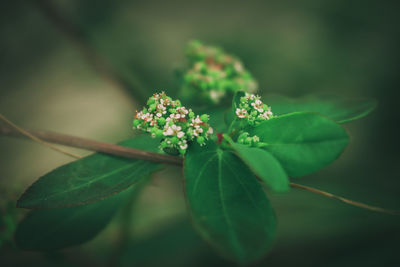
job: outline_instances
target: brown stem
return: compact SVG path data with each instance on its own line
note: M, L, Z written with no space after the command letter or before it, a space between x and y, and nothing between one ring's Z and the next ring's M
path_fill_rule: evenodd
M28 131L18 126L6 118L4 115L0 114L0 120L1 120L7 124L12 128L21 134L26 136L28 138L32 139L32 140L50 148L56 151L75 158L78 159L82 158L82 156L78 155L52 145L44 141L33 135Z
M180 166L183 166L183 159L179 157L160 154L120 146L72 136L50 132L31 130L24 130L30 133L30 135L35 136L41 140L62 145L95 151L123 157L131 158L162 163ZM365 209L377 212L399 215L400 211L396 210L388 210L381 208L350 200L318 189L295 183L290 183L290 187L304 190L330 198L338 200L345 203ZM0 135L3 135L17 137L23 137L27 138L27 136L18 131L13 128L0 126Z
M44 141L71 147L79 148L97 152L100 152L122 157L131 158L149 161L182 166L183 162L183 159L178 157L156 153L120 146L78 137L67 135L52 132L33 130L24 130L30 133L30 135L34 136ZM28 137L13 128L0 126L0 134L9 136L26 138Z
M400 211L398 210L389 210L374 206L369 205L359 202L347 199L318 189L307 186L294 183L291 182L290 185L291 187L300 189L315 193L320 195L340 201L357 207L377 212L386 213L396 215L400 215Z

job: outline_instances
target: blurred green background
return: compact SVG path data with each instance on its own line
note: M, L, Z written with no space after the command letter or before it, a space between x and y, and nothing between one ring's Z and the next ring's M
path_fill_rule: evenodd
M346 1L342 0L270 1L136 1L75 0L28 1L17 0L2 3L0 10L0 112L19 125L27 128L44 129L110 142L116 142L133 136L131 118L142 101L156 90L164 90L172 96L177 95L179 87L173 72L185 63L183 50L188 40L195 39L221 46L228 52L238 56L259 82L263 94L276 93L294 97L306 94L326 92L346 97L374 97L380 102L379 107L372 115L345 126L351 134L351 143L339 160L324 170L295 181L356 200L392 209L400 209L399 149L398 86L400 55L399 1ZM7 242L0 247L0 266L54 266L103 266L120 264L124 266L226 266L232 265L220 259L200 240L188 224L179 170L172 167L159 172L140 195L138 202L132 209L131 239L118 251L120 230L118 217L97 237L89 243L54 254L46 254L20 251ZM255 266L400 266L400 217L370 212L306 192L294 189L287 195L270 195L278 217L278 234L270 255ZM38 177L72 159L32 142L0 137L0 201L3 215L20 218L23 213L12 208L19 194ZM118 83L112 82L97 70L104 70L103 62L107 62L108 69L118 74ZM1 232L12 229L12 225L2 222ZM91 52L101 56L101 62L95 61ZM90 152L69 149L84 156Z

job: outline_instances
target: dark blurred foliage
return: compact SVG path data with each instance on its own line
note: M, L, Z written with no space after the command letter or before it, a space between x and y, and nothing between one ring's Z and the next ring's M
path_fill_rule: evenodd
M136 107L131 99L132 95L144 97L156 90L165 90L171 95L177 95L179 87L173 72L184 64L183 49L188 40L195 39L220 46L239 57L258 80L263 94L274 93L292 96L324 92L351 97L364 96L377 98L380 105L372 115L347 125L352 137L350 145L340 160L324 170L296 181L357 200L393 209L400 209L399 153L398 86L400 55L399 1L346 1L342 0L272 1L105 1L54 0L50 2L77 32L78 39L62 32L63 26L55 24L43 11L43 1L27 1L17 0L0 3L0 111L22 126L47 129L115 142L132 135L130 127L132 115ZM257 265L265 266L400 266L400 218L363 210L306 192L294 190L287 195L270 195L279 220L279 227L275 245L267 258ZM166 170L157 176L134 207L132 218L134 239L123 242L126 246L114 253L118 243L118 217L99 237L85 245L53 254L44 254L19 251L9 244L0 248L0 266L104 265L120 263L125 266L220 266L231 265L220 259L200 240L187 224L180 176L176 177L177 170ZM0 191L19 194L40 175L71 160L30 142L0 138ZM123 91L110 85L96 72L78 41L83 42L123 79ZM5 212L1 216L14 216L14 211ZM12 194L2 194L3 202Z

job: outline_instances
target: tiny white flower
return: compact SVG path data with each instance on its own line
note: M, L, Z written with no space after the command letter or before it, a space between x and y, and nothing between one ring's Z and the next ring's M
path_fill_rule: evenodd
M178 132L177 136L178 138L182 138L184 136L184 132L180 131L182 132Z
M199 116L198 115L194 121L194 123L198 124L202 123L202 122Z
M186 144L182 144L184 145L180 145L180 148L184 150L185 149L187 149L188 145Z
M172 128L170 127L168 127L166 131L163 132L163 135L168 136L174 135L173 134L174 132Z
M236 115L240 118L246 118L247 116L247 111L248 110L244 109L237 108L236 111Z

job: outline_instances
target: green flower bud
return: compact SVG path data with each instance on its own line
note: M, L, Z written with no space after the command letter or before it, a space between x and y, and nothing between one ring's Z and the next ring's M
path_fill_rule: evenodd
M174 136L174 138L173 136L170 140L172 144L178 144L179 140L178 138Z
M238 138L239 143L240 142L243 142L246 138L247 136L248 138L249 134L248 132L244 132L240 134Z
M245 137L244 143L247 144L251 144L252 142L252 138L251 137L247 137L246 139Z
M166 121L166 120L164 117L160 117L158 120L158 124L161 126L165 125Z
M156 129L155 134L157 138L163 137L163 131L159 129Z
M134 119L136 120L133 120L133 126L136 127L140 124L140 121L138 119Z
M206 124L209 120L209 115L205 114L202 114L200 117L201 121L205 122Z
M155 103L155 99L152 97L150 97L147 102L147 105L151 105L151 104Z
M188 113L189 117L189 118L193 118L195 114L193 114L195 113L191 111Z
M164 140L165 141L161 141L160 146L162 148L166 148L168 145L166 141Z
M205 138L201 136L197 137L197 140L196 141L201 145L205 142Z
M155 110L156 110L157 105L155 104L151 104L149 107L149 111L151 112Z

